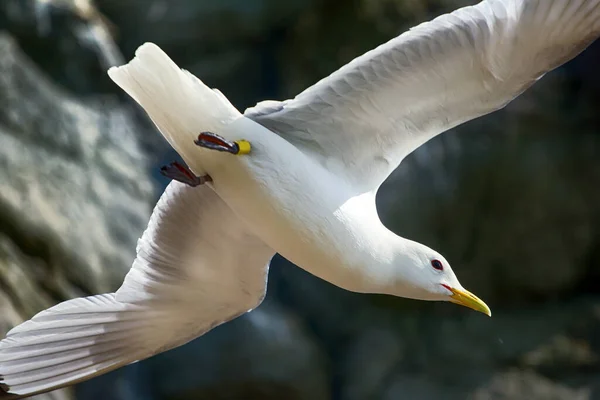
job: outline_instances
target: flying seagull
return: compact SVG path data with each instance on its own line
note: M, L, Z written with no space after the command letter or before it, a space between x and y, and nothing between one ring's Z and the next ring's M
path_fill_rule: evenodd
M491 315L485 303L462 287L445 258L433 249L394 234L380 223L374 199L379 186L410 152L438 134L464 122L501 108L549 71L574 57L600 36L600 0L486 0L422 24L359 57L289 101L264 101L240 114L220 92L209 88L197 78L179 67L156 45L144 43L129 64L109 70L110 78L142 106L169 143L186 162L163 167L163 173L173 179L158 202L137 248L137 257L117 292L67 301L42 312L10 331L0 346L0 398L20 398L78 382L181 345L258 306L264 298L269 262L276 252L307 271L338 286L354 292L387 294L406 298L454 302Z

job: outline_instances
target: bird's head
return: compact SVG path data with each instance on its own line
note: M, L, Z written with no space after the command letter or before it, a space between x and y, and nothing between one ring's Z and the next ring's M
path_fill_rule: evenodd
M395 274L396 280L392 294L413 299L437 301L447 301L464 306L491 316L491 312L489 308L481 299L462 287L447 260L439 253L417 242L407 241L409 245L404 248L395 261L398 269Z

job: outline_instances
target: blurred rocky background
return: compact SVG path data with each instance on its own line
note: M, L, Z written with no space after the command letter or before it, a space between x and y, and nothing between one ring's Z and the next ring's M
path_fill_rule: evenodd
M445 254L465 285L486 300L494 312L492 319L455 306L349 293L317 279L277 257L271 271L267 301L256 310L182 347L68 389L38 398L91 400L232 399L367 399L580 400L600 399L600 88L600 43L595 44L573 61L550 74L503 110L469 123L435 139L411 155L384 185L378 197L382 219L397 233L423 242ZM419 22L475 1L449 0L0 0L0 334L38 311L67 298L116 289L133 260L135 244L166 181L157 174L159 165L176 157L139 108L107 78L104 70L131 58L138 45L151 40L211 86L220 88L240 110L266 98L289 98L348 61Z

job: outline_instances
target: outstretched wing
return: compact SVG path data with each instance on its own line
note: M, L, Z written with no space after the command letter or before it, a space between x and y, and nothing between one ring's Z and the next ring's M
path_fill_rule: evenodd
M315 155L329 168L335 168L364 190L375 190L409 153L436 135L459 124L503 107L548 71L569 60L583 50L600 35L600 0L486 0L476 5L463 8L420 25L356 59L292 99L283 102L267 101L247 110L245 115L282 136L300 148Z
M70 300L42 312L10 331L5 339L0 342L0 399L27 396L78 382L185 343L216 326L258 306L265 294L269 260L275 253L240 223L229 207L207 186L193 188L172 181L159 201L137 248L137 257L121 288L115 293Z

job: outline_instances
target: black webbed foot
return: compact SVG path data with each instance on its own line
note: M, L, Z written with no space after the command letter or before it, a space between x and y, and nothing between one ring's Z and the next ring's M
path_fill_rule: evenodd
M230 153L236 155L248 154L251 149L250 143L246 140L230 141L216 134L209 132L202 132L194 142L198 146L213 150Z
M201 185L207 182L213 181L209 175L205 175L200 177L195 175L188 167L178 162L173 162L168 165L162 166L160 169L161 174L166 177L186 184L193 187Z

